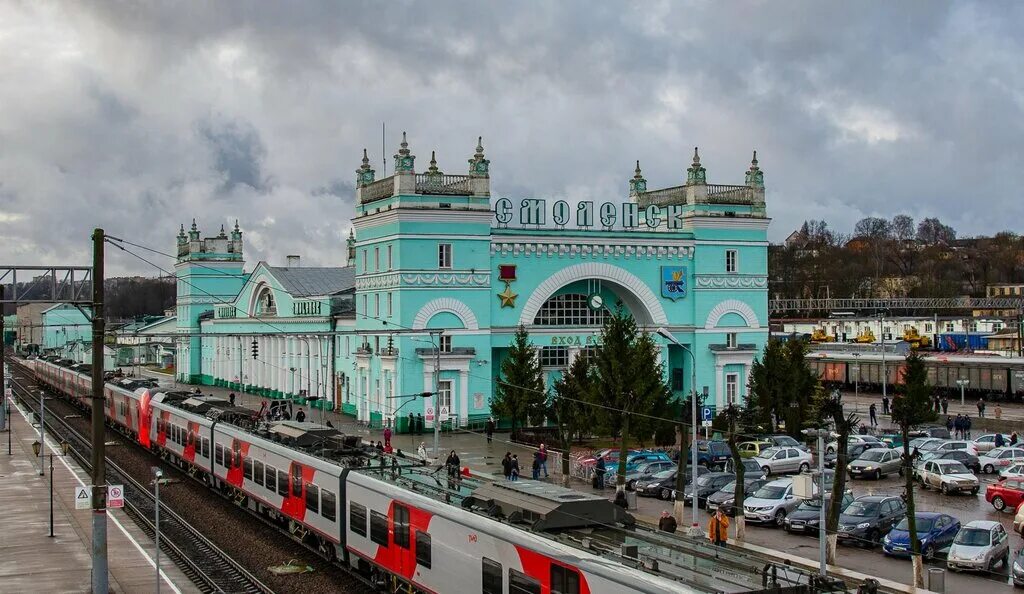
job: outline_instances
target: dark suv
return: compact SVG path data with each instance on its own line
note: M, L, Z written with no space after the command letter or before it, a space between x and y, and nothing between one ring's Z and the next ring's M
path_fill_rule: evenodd
M883 537L902 519L906 516L906 505L900 496L866 495L858 498L843 511L839 518L838 541L872 547L878 545Z

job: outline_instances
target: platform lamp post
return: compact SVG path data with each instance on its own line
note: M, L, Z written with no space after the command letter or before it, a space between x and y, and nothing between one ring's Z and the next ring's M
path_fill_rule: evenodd
M850 371L854 374L855 384L855 411L858 411L858 402L857 398L859 397L859 375L860 367L859 363L860 353L852 353L852 355L855 359L855 363L850 366Z
M163 471L158 467L152 467L155 478L153 482L155 491L155 516L154 520L155 542L155 562L156 576L155 593L159 594L160 590L160 522L159 518L160 506L160 485L163 481Z
M961 406L965 406L965 388L969 383L969 379L965 378L960 378L956 380L956 384L960 387L961 397Z
M818 478L819 483L818 488L818 494L820 499L819 516L819 572L822 577L827 576L826 559L826 523L825 500L825 486L823 461L824 459L824 441L825 437L830 436L830 432L823 429L807 429L802 431L804 435L817 438Z
M54 488L53 465L53 453L48 454L50 475L49 482L49 532L48 537L54 537L54 515L53 498ZM34 441L32 447L34 454L39 456L46 455L43 446L39 441ZM60 446L62 451L61 455L66 457L70 444L66 441L61 441Z
M698 454L697 441L698 437L697 428L697 406L696 359L692 350L678 341L667 329L661 327L656 330L658 335L677 346L690 355L692 364L691 371L691 454L691 479L694 486L691 491L693 508L691 533L697 535L701 532L697 514L698 508L696 482L697 476ZM680 459L681 468L677 470L677 477L685 474L685 463ZM685 506L684 502L677 501L675 505ZM682 516L682 509L677 515Z

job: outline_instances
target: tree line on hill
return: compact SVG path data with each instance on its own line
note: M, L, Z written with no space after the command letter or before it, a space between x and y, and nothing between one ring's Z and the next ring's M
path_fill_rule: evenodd
M176 292L176 282L174 277L149 278L145 277L118 277L106 279L104 284L106 313L109 320L132 319L148 315L161 315L167 310L175 306ZM49 294L49 288L40 283L18 282L18 298L25 299L41 298ZM3 313L7 315L16 313L16 304L3 304ZM91 283L83 283L81 294L91 300ZM11 290L8 285L7 291Z

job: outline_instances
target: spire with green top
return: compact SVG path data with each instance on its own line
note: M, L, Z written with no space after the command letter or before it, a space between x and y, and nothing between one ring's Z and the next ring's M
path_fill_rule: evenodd
M639 160L636 161L636 166L633 178L629 181L630 195L634 195L648 191L645 178L642 175L641 169L639 164Z
M698 147L695 147L692 165L687 170L687 180L686 185L706 185L706 169L701 164L698 149Z
M411 154L406 136L406 132L403 131L402 140L399 151L394 157L394 170L396 174L405 173L413 173L415 156Z
M746 173L745 178L745 184L749 186L764 188L763 173L758 166L757 151L754 150L750 167Z
M484 151L482 144L482 136L479 136L476 151L472 159L468 160L469 166L469 175L476 177L488 177L489 173L489 160L485 158Z
M375 170L371 168L366 149L364 147L363 154L362 163L360 168L356 170L357 176L357 186L365 186L370 184L374 181L375 175Z

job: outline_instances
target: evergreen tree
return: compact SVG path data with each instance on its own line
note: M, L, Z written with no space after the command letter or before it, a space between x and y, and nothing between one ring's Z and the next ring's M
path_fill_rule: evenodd
M491 408L497 414L510 419L512 426L512 433L514 437L517 429L531 422L537 425L544 420L546 399L542 371L537 353L525 328L520 324L515 334L507 355L500 365L500 375L496 382L494 395L491 399Z
M913 564L913 583L923 587L923 566L920 545L917 535L912 469L914 458L909 445L909 432L915 426L935 420L936 416L931 404L930 389L927 383L927 372L923 358L916 352L912 352L906 359L903 383L892 404L892 421L899 426L903 442L903 468L902 472L905 482L905 492L903 497L907 505L907 516Z
M582 430L591 424L592 408L589 404L594 388L592 368L587 358L583 356L577 356L563 376L554 382L554 389L549 399L549 416L556 421L559 445L564 453L562 457L562 468L563 482L568 486L570 481L569 454L573 438L578 437Z
M806 353L808 349L808 341L792 337L785 343L786 373L787 379L785 383L784 404L784 410L776 411L776 416L786 418L786 433L797 440L801 440L801 431L808 422L813 422L812 403L815 394L820 388L820 383L814 371L809 368L806 361Z
M782 418L777 411L785 411L788 404L786 400L786 385L788 373L788 363L783 342L771 337L765 346L762 356L752 363L749 378L750 397L754 405L752 409L757 411L759 423L767 427L774 429Z

